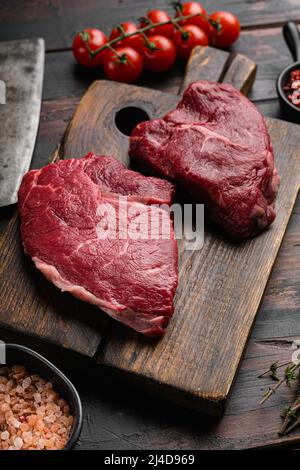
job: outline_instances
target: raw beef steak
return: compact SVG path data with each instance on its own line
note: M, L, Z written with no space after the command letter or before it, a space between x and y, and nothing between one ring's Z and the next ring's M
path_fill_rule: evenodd
M102 155L97 157L92 153L90 153L81 160L84 167L84 171L99 187L103 195L110 194L126 195L130 199L147 204L171 204L175 193L175 186L164 179L150 177L146 177L137 172L126 169L121 162L112 157ZM97 159L97 164L95 164L95 159Z
M278 174L274 166L274 156L267 128L263 117L251 102L231 85L212 82L196 82L189 86L177 108L167 114L164 118L140 123L133 131L130 141L130 155L149 170L172 181L179 183L190 190L198 202L205 203L210 217L234 237L251 237L272 223L275 217L274 204L279 182Z
M149 336L162 336L173 312L173 299L177 285L177 243L174 237L173 224L167 211L139 202L154 200L172 201L173 188L171 184L155 178L148 178L127 169L110 157L98 157L90 155L84 158L63 160L40 169L31 171L24 176L19 192L19 208L21 219L21 235L25 252L31 256L37 268L62 291L67 291L82 300L96 305L115 319ZM116 197L119 189L122 195L130 194L130 202ZM114 194L109 194L110 188ZM138 202L134 200L135 194Z

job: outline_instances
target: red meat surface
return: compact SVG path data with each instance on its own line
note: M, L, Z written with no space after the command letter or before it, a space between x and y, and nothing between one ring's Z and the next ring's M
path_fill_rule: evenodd
M170 183L156 178L149 178L127 169L111 157L89 155L83 158L63 160L29 172L24 176L19 192L19 209L21 220L21 236L25 252L32 258L37 268L53 283L63 291L69 292L79 299L95 305L115 319L146 335L153 336L162 336L174 310L173 302L178 280L177 243L174 237L173 224L168 212L143 202L171 202L174 188ZM118 198L118 194L129 196L129 202ZM142 230L144 238L132 236ZM124 219L126 231L124 235Z
M176 109L170 112L162 118L140 123L133 131L130 141L130 155L141 165L156 174L177 183L191 191L197 201L205 204L208 215L233 237L251 237L264 229L274 221L275 215L274 203L279 183L278 173L274 165L274 158L272 146L264 118L252 103L236 89L228 84L203 81L194 83L188 87Z

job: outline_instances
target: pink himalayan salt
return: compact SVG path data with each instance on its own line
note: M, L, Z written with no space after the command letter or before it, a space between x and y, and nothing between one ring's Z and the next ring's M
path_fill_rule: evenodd
M14 440L14 445L18 450L22 448L23 444L23 442L22 438L18 437L17 436Z
M1 439L5 441L6 440L9 438L9 434L8 431L3 431L1 434Z
M24 366L16 366L10 367L0 367L0 450L17 450L22 449L26 450L59 449L63 448L67 443L73 423L73 418L70 414L70 409L68 404L53 390L51 382L48 382L36 374L29 375Z

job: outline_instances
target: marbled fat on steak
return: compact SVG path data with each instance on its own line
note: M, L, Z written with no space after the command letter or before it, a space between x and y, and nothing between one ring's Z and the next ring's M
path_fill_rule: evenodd
M174 237L173 224L167 211L146 204L152 202L171 203L174 190L172 183L155 178L149 178L128 170L120 163L111 157L89 155L83 158L62 160L38 170L32 170L24 176L19 192L19 208L21 219L21 235L25 252L32 258L37 268L53 283L63 291L71 292L75 297L97 306L117 320L146 335L159 337L163 334L173 312L173 302L178 280L177 243ZM150 220L151 210L156 217L151 217L151 223L142 225L149 239L140 239L132 237L116 237L113 228L121 226L119 222L123 223L128 212L127 228L137 225L139 220ZM115 211L117 222L110 224L108 219L113 215L109 210L106 216L101 207L106 209L107 205ZM107 231L105 238L99 236L97 225L104 222L103 229ZM169 231L170 237L164 238L161 231L162 220ZM129 202L117 198L118 194L129 196Z
M203 81L194 83L188 87L176 109L168 113L164 118L140 123L133 131L130 141L130 155L147 170L179 184L191 191L197 201L205 204L209 216L232 236L241 238L253 236L271 224L275 218L274 203L279 183L279 178L274 163L273 151L265 121L262 115L250 101L231 85L212 82Z

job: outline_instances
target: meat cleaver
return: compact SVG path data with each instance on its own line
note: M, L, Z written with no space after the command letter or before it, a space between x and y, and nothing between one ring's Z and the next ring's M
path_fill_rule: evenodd
M43 39L28 39L19 41L0 42L0 208L17 202L17 193L24 173L28 171L30 165L37 133L40 114L44 65L45 48Z

